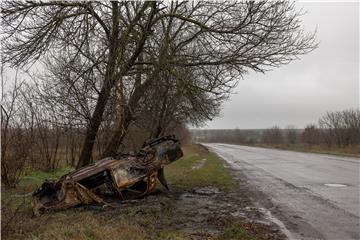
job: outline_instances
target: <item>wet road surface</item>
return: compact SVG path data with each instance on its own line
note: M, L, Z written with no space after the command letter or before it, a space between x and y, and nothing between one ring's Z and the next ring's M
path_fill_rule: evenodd
M360 232L359 219L360 205L359 201L360 177L359 173L360 159L321 154L304 153L227 144L203 144L211 151L216 153L225 161L225 165L230 168L233 175L240 181L247 181L250 189L252 189L254 201L258 203L260 207L265 207L274 216L284 224L288 237L292 239L332 239L341 240L360 239Z

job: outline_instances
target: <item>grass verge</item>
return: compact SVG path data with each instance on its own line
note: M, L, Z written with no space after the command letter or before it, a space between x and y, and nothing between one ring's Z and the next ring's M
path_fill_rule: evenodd
M335 155L340 156L351 157L360 158L360 146L355 147L351 147L341 148L335 147L329 148L325 146L317 146L297 145L278 145L274 146L262 144L257 144L256 147L260 147L277 149L293 151L304 152L312 153L325 154Z
M28 170L17 188L8 190L2 189L2 239L53 239L57 240L68 239L121 239L132 240L151 239L160 240L173 239L177 240L194 239L211 239L216 240L235 239L262 239L258 233L254 234L243 225L241 221L236 219L229 221L226 214L220 215L223 211L217 205L214 199L209 201L195 197L183 199L180 195L163 193L151 195L134 203L126 203L115 209L104 209L100 206L91 206L79 207L53 213L45 214L36 218L32 218L31 201L31 196L27 193L32 191L46 179L55 179L71 170L71 168L63 168L53 173ZM177 193L186 192L199 188L209 186L217 187L224 192L222 206L227 207L226 192L234 186L235 182L223 167L219 159L200 145L189 145L184 147L184 157L177 161L165 167L165 173L170 187ZM227 206L231 212L232 207Z
M234 185L234 181L225 169L216 154L209 152L207 149L200 145L195 144L184 147L184 157L179 161L177 161L167 166L165 171L166 177L170 184L182 188L188 188L209 186L214 186L219 188L223 190L228 190ZM201 165L197 167L196 165Z

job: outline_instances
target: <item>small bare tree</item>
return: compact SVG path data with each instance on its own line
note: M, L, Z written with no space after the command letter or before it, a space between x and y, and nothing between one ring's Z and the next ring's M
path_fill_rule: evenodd
M285 132L285 136L286 142L287 144L291 144L292 145L297 143L299 138L299 135L297 131L294 126L289 125L289 126L286 127Z
M281 130L282 129L278 126L274 126L272 127L264 130L264 131L262 135L262 142L266 144L273 145L278 145L283 143L283 136Z
M24 82L18 79L18 71L16 71L15 78L10 89L7 86L8 91L4 90L4 83L5 81L3 71L5 66L1 66L1 79L3 92L2 93L1 116L1 182L8 187L15 187L19 180L21 175L32 146L32 138L29 134L28 124L29 120L27 112L25 111L21 102L21 98L20 93L23 86Z
M325 115L319 119L319 124L325 134L328 143L336 142L338 147L355 146L359 144L360 140L360 109L350 109L348 110L332 112L329 112Z
M319 130L316 125L312 124L308 125L307 125L302 133L301 138L303 143L305 143L309 145L309 146L313 146L316 145L320 143L320 137L321 135Z

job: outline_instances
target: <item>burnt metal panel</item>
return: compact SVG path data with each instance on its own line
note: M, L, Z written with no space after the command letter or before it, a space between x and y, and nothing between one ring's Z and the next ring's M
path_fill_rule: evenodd
M163 170L164 166L182 157L183 153L181 149L179 141L173 135L150 140L145 142L141 150L135 154L123 154L116 158L106 158L71 172L63 176L58 181L46 181L39 188L34 191L32 203L34 214L38 215L47 210L58 210L63 209L81 204L91 204L95 203L102 204L107 204L99 195L95 194L95 189L102 185L111 185L118 194L122 200L142 196L155 190L156 186L156 178L159 177L160 182L168 189Z

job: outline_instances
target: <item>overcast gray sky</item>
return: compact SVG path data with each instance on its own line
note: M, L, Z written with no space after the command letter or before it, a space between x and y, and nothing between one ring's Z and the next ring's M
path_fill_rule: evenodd
M245 76L239 83L229 101L224 104L221 116L208 123L203 128L209 129L232 128L248 129L259 128L265 128L277 125L284 127L288 125L293 125L301 129L307 124L317 122L318 118L326 112L351 108L359 108L359 2L297 2L297 7L306 10L306 14L302 17L304 28L309 31L317 30L317 38L320 42L319 48L298 60L267 73L263 74L257 73L251 73Z

